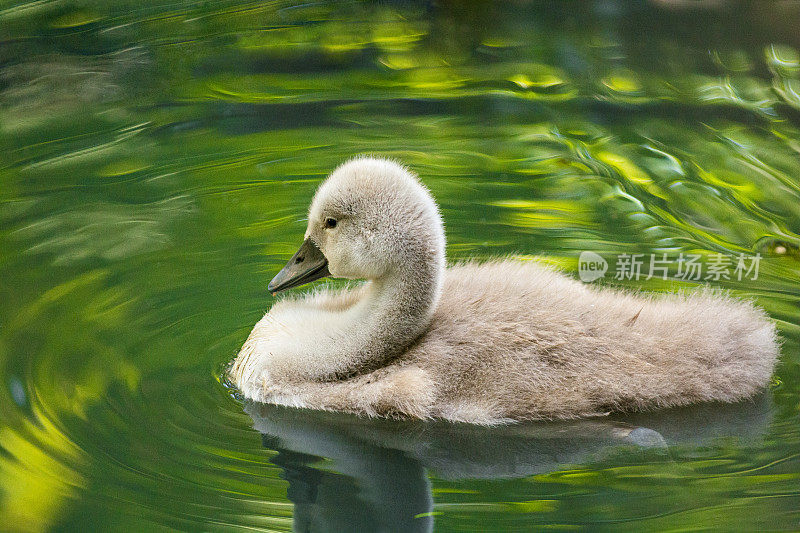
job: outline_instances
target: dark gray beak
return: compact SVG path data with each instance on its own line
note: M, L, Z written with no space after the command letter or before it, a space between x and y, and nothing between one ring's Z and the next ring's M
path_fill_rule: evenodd
M298 250L284 267L271 281L268 286L268 290L273 294L280 291L299 286L330 275L328 268L328 262L321 250L310 239L306 239Z

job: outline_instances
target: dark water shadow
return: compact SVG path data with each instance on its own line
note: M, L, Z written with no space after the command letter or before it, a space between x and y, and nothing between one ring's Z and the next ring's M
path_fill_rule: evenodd
M284 470L284 478L289 482L288 497L294 504L294 530L319 532L342 531L431 531L433 527L433 497L427 471L442 479L508 479L552 472L569 465L578 465L598 460L611 451L629 448L654 448L667 454L673 446L702 446L722 437L732 437L744 441L757 441L763 436L772 418L771 399L765 394L752 401L732 405L710 404L688 408L567 422L530 423L490 428L453 423L367 419L345 414L314 411L251 403L245 404L245 410L253 419L255 429L262 433L265 447L279 451L272 461Z

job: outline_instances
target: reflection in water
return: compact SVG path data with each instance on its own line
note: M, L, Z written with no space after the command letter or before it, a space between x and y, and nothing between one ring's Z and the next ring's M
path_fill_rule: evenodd
M284 470L283 478L289 482L287 496L294 505L293 526L295 531L309 532L328 531L392 531L405 532L432 531L433 503L430 483L422 466L419 462L404 455L401 451L375 446L355 446L352 450L342 449L342 454L331 458L335 464L336 473L313 466L322 460L322 456L309 455L276 445L265 438L265 445L277 449L280 453L271 461ZM339 447L346 447L350 443L342 443Z
M299 531L431 531L436 511L427 473L430 469L437 478L450 480L520 478L557 471L566 467L594 462L614 453L624 453L632 446L655 450L654 459L670 461L670 448L707 445L719 437L734 438L740 443L760 441L771 419L771 402L766 394L752 401L735 404L715 404L604 419L483 427L452 423L369 419L344 414L302 410L247 402L244 409L253 419L255 429L262 433L264 446L279 451L271 461L283 469L283 477L289 482L288 497L294 504L294 530Z

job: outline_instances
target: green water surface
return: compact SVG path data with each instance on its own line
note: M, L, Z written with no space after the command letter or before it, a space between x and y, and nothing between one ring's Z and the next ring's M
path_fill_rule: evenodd
M604 0L524 3L475 1L269 2L43 0L24 3L0 0L0 531L255 531L515 531L536 529L665 530L800 530L800 4L783 1ZM382 421L246 404L224 383L223 372L252 327L274 301L265 286L301 242L306 207L318 183L345 158L367 152L400 159L417 171L441 204L452 260L499 255L541 256L577 276L579 252L592 250L613 263L599 283L665 291L697 286L671 269L667 279L614 279L613 258L622 253L762 258L757 276L709 281L759 303L778 324L783 343L781 359L768 392L750 402L555 424L539 423L492 429L437 423Z

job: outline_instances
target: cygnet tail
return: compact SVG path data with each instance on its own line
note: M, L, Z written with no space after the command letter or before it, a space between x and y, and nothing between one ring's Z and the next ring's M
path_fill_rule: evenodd
M676 302L677 312L684 315L683 325L685 331L674 331L675 337L679 342L673 349L684 350L683 356L688 358L687 369L696 371L695 376L685 376L689 380L695 382L696 387L692 387L699 395L699 400L735 401L750 397L762 390L769 382L779 354L779 345L775 325L762 310L750 302L711 292L705 292ZM696 381L706 381L702 386Z

